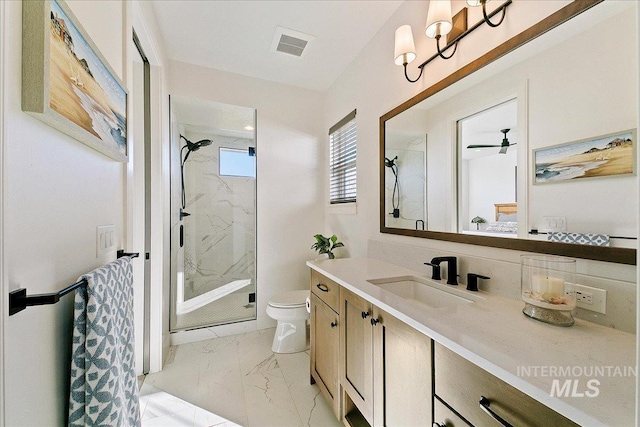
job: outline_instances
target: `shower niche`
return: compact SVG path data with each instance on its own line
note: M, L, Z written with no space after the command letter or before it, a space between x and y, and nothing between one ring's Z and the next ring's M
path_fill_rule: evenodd
M171 305L170 328L172 332L252 320L256 319L256 114L255 109L201 100L171 96L171 213Z

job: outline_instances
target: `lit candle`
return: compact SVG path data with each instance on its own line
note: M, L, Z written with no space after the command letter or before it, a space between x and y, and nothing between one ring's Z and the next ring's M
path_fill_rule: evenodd
M560 297L564 296L564 279L560 278L537 275L533 275L531 283L532 291L537 293L542 294L545 299L548 299L552 297Z

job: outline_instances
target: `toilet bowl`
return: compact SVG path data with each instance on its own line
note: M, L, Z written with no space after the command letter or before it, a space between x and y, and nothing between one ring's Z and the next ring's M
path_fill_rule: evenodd
M306 307L306 300L310 294L310 290L300 290L287 292L273 296L270 300L265 312L273 319L277 321L277 326L271 350L275 353L295 353L307 350L307 330L306 325L309 314Z

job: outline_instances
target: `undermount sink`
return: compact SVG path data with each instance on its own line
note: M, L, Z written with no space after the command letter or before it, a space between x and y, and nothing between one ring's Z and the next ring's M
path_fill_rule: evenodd
M454 288L448 289L443 287L441 290L438 285L430 283L428 279L412 276L400 276L394 277L368 280L368 282L396 295L408 301L434 308L440 308L454 305L471 303L481 298L468 295Z

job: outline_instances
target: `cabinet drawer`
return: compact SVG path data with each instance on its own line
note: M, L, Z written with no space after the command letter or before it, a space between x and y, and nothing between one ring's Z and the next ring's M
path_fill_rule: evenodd
M453 411L445 405L436 397L434 400L434 420L433 427L467 427L470 425L467 423Z
M484 426L491 427L498 425L496 421L482 409L479 403L483 395L488 401L490 409L513 426L558 426L578 426L576 424L470 362L440 345L436 345L435 356L435 389L436 395L453 408L463 417L476 427Z
M340 286L335 282L322 275L314 270L311 270L311 290L316 296L330 307L337 313L339 314L339 302Z

